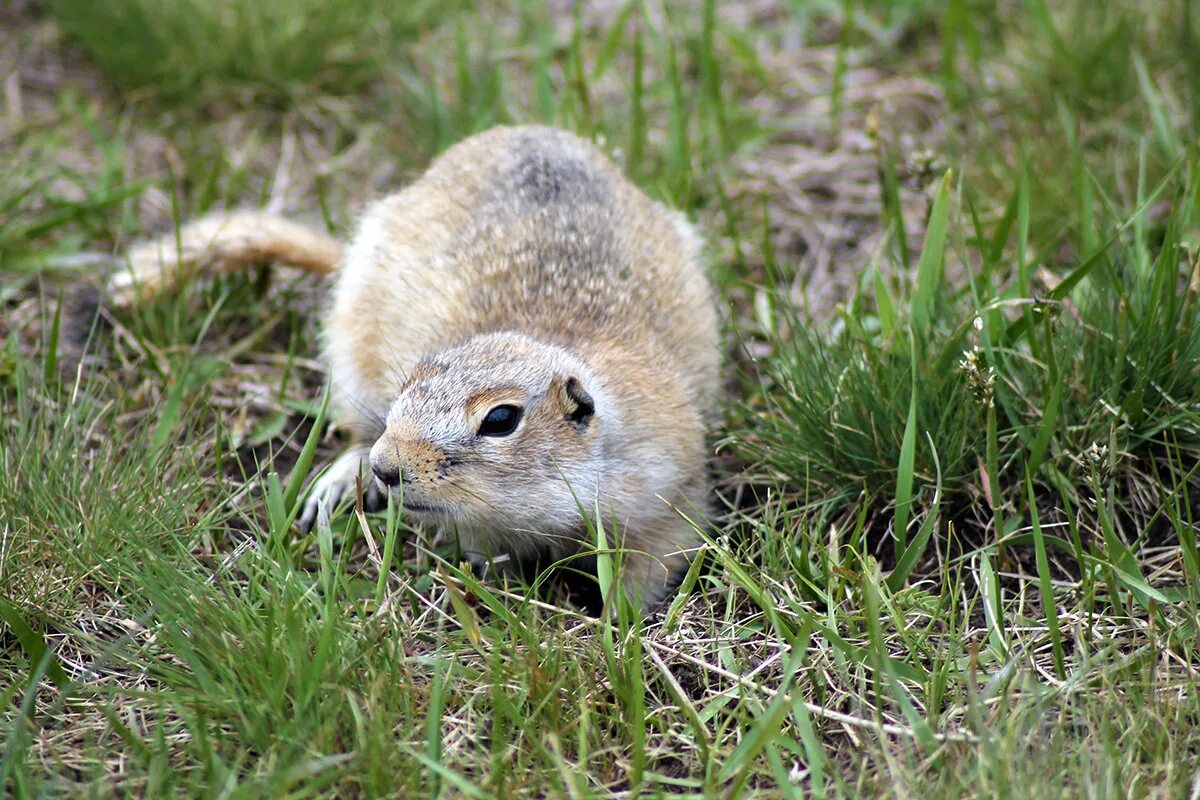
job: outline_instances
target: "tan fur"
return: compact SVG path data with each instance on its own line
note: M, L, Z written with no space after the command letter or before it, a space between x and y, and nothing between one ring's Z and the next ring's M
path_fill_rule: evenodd
M699 238L681 215L654 202L624 178L593 145L560 130L502 126L448 149L414 184L368 208L347 248L272 216L240 214L204 219L183 229L184 270L223 269L270 259L325 273L340 261L324 336L339 421L353 433L352 447L317 481L304 520L311 521L319 502L335 503L368 462L378 475L399 474L406 504L485 556L561 558L581 550L590 523L604 526L611 543L627 547L624 578L628 590L646 606L658 601L699 538L678 512L694 516L708 505L705 435L718 413L718 318L699 258ZM176 243L164 241L134 251L130 273L115 285L162 288L175 276ZM522 406L520 425L509 436L479 436L478 425L498 403Z

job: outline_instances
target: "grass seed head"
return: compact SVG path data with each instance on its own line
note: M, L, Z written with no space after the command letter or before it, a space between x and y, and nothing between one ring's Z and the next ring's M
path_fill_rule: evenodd
M1102 483L1106 482L1111 475L1113 463L1109 456L1109 446L1093 441L1081 454L1081 459L1084 464L1097 475Z
M966 377L969 388L974 398L982 407L987 408L992 406L995 380L995 373L994 368L983 364L982 351L977 345L969 350L963 351L963 357L957 365Z

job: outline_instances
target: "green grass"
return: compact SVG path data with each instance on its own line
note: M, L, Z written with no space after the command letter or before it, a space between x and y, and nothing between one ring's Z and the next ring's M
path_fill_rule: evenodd
M0 782L12 796L711 797L1185 797L1196 793L1200 713L1194 690L1200 640L1200 293L1198 285L1200 16L1184 2L782 3L778 9L734 3L596 4L563 18L536 2L491 2L484 8L301 0L272 4L59 1L15 12L8 35L25 108L0 139L0 503ZM717 532L676 598L654 619L588 618L553 592L479 583L396 514L342 517L304 537L289 529L301 480L338 450L323 426L316 311L327 288L312 279L235 275L94 320L85 301L115 250L210 208L268 205L345 231L361 202L402 182L452 141L500 121L549 121L595 137L648 192L689 211L707 232L730 341L728 422L719 435ZM846 291L821 292L827 267Z
M324 0L290 0L286 3L265 5L247 0L189 1L121 0L101 6L82 0L52 0L49 5L53 16L122 89L143 92L182 103L201 104L205 102L286 104L299 98L326 95L350 95L367 90L379 79L379 65L403 55L403 43L423 31L435 18L436 3L424 1L396 3L382 1L341 3Z
M144 188L126 175L124 167L126 156L124 140L105 130L105 121L76 92L64 91L56 99L56 114L69 119L69 123L49 129L34 125L17 128L5 136L6 160L0 171L0 269L28 277L44 268L48 255L74 255L86 244L128 223L130 200ZM68 147L87 150L87 167L58 159Z
M1064 282L1038 297L1014 291L990 247L1005 231L974 229L959 242L961 257L974 266L970 284L953 295L936 276L924 293L921 272L910 292L894 298L882 279L841 313L837 335L805 328L805 321L786 309L780 311L774 357L766 364L750 412L735 438L775 473L804 483L798 489L850 503L861 493L883 500L908 470L930 497L939 480L947 500L978 509L989 487L981 479L981 464L998 483L1003 497L1019 497L1022 478L1028 474L1046 493L1057 494L1055 487L1087 487L1094 466L1084 454L1096 443L1114 454L1100 466L1131 503L1141 499L1142 525L1160 500L1162 475L1150 480L1143 474L1149 464L1190 464L1200 457L1200 368L1200 303L1189 281L1196 265L1181 236L1196 219L1196 179L1184 176L1170 200L1172 214L1151 232L1136 216L1099 225L1089 236L1106 243L1081 263ZM924 434L905 461L906 437L914 430ZM988 426L995 427L997 451L988 453ZM943 184L940 197L948 204L951 186Z

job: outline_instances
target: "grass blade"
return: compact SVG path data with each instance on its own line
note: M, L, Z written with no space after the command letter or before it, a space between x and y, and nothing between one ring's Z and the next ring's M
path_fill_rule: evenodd
M901 557L907 545L907 529L913 498L913 492L918 399L917 350L915 337L910 331L910 343L912 350L911 394L907 419L903 435L897 471L893 532L897 560Z
M377 609L383 604L389 578L391 574L391 567L394 556L398 533L399 519L398 500L389 492L386 514L386 525L384 537L384 546L375 589L374 604Z
M1028 475L1036 475L1038 469L1043 461L1058 418L1065 381L1063 375L1060 373L1044 406L1042 420L1030 450L1026 470Z
M943 288L943 275L944 253L953 171L948 169L937 189L926 232L926 237L918 266L911 311L914 330L918 332L922 342L930 335L934 301L937 293Z
M327 383L312 427L288 479L288 484L283 499L283 507L293 520L299 511L297 503L303 485L308 477L318 444L323 433L327 413L331 386Z
M1058 617L1058 607L1053 591L1046 548L1031 477L1031 470L1027 470L1025 478L1026 491L1030 510L1032 531L1035 547L1035 555L1043 615L1046 620L1051 640L1056 673L1060 679L1066 678L1064 653Z
M898 556L896 565L885 581L889 589L894 592L903 587L909 575L923 554L934 531L939 517L942 490L941 468L932 438L927 432L926 437L929 442L937 473L933 502L915 537Z

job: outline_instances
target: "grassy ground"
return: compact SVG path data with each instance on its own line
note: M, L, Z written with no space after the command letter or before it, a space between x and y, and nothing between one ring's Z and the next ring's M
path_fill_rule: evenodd
M274 3L46 0L1 9L0 225L0 783L15 796L329 796L1196 797L1199 793L1200 435L1200 13L1189 0L865 2L494 2L456 5L296 0ZM304 538L286 528L314 444L317 465L338 449L319 421L323 379L316 343L320 282L262 271L205 284L130 311L94 310L103 273L129 242L216 207L264 206L344 233L362 203L413 176L438 149L498 121L552 121L598 139L640 184L701 222L727 314L730 400L713 458L721 478L710 543L677 599L647 622L587 618L553 593L480 585L396 517L349 517Z

